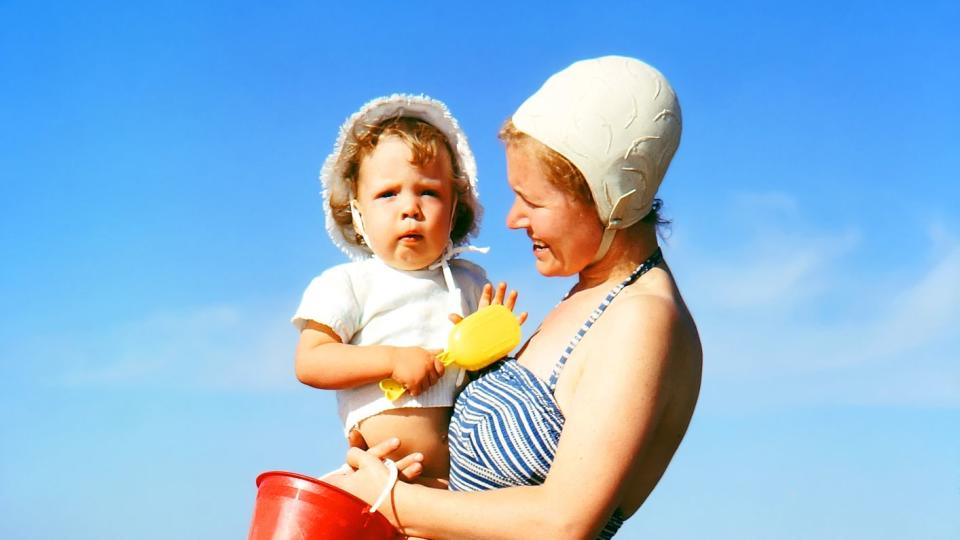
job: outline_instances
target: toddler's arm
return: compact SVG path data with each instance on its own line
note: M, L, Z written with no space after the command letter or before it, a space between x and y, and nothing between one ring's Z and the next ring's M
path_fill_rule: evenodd
M324 389L337 389L350 388L377 382L383 379L392 378L405 386L410 394L415 396L433 385L443 373L445 367L436 357L437 351L430 351L417 347L399 347L380 345L354 345L342 343L336 332L324 325L309 320L302 330L295 356L295 369L298 380L307 385Z

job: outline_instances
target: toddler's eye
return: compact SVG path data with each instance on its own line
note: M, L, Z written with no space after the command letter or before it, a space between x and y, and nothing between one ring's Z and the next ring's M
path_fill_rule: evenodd
M421 193L425 196L435 197L439 197L439 192L435 190L431 190L429 189L424 191Z
M387 198L395 196L396 194L394 191L390 190L386 191L384 191L378 194L377 194L376 198Z

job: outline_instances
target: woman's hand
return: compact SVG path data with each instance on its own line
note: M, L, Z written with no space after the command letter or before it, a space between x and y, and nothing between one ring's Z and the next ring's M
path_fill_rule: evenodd
M408 455L396 462L398 469L399 476L403 481L411 482L421 475L423 471L423 467L422 462L424 458L422 453L417 452ZM358 429L353 429L347 437L348 445L351 449L355 448L364 451L369 449L367 443ZM388 455L393 450L387 450L384 452L383 448L394 448L399 447L399 440L395 438L374 447L373 452L382 459ZM392 446L392 440L397 440L397 446Z
M357 447L351 447L347 454L347 464L354 469L354 472L331 476L323 480L328 483L349 492L372 505L377 499L390 480L390 474L382 459L400 447L400 441L396 438L392 438L365 451ZM418 466L422 469L422 454L416 453L405 457L395 463L402 474ZM379 510L395 527L401 528L393 509L393 499L392 495L385 499Z
M478 310L493 304L501 304L513 311L515 307L518 296L517 290L512 290L507 294L507 284L504 282L499 282L495 293L493 286L489 283L485 284L478 304ZM460 322L464 318L457 314L450 314L449 319L455 324ZM528 312L521 312L518 317L518 323L522 325L526 320L528 316Z

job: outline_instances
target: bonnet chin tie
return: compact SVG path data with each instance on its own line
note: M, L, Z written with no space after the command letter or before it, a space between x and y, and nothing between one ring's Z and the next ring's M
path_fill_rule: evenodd
M462 293L456 285L449 263L450 260L461 253L469 252L487 254L491 248L487 247L478 247L470 245L455 247L449 244L446 249L438 261L430 265L428 269L435 269L440 266L448 292L448 313L454 313L463 317ZM466 370L461 369L456 381L458 388L465 380Z
M462 297L460 289L456 285L449 262L453 258L462 253L469 252L485 254L489 252L490 247L478 247L470 245L455 247L449 244L440 259L429 266L428 269L441 268L445 283L448 290L448 312L463 315Z
M353 225L355 230L362 238L367 247L372 251L372 244L366 234L363 226L362 217L359 208L358 203L356 199L350 199L350 211Z
M441 268L448 294L448 313L453 313L463 316L462 296L460 290L457 286L448 262L462 253L468 252L485 254L489 252L490 247L478 247L469 245L454 247L449 244L438 260L427 267L431 270ZM354 227L365 243L372 250L372 245L364 230L362 219L356 199L350 199L350 209Z

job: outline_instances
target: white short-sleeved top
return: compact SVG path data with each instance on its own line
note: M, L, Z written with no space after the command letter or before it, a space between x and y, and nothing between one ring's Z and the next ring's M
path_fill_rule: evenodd
M343 264L330 268L311 281L291 322L300 330L310 320L328 326L338 334L343 343L358 345L416 346L428 349L445 349L450 328L447 288L440 269L408 271L396 270L375 257L361 261ZM394 402L387 401L377 383L337 391L338 410L346 434L363 419L390 408L453 406L459 369L451 365L440 380L415 398L406 394ZM470 261L455 259L449 262L456 282L462 293L463 314L469 314L476 310L482 288L487 281L484 270Z

